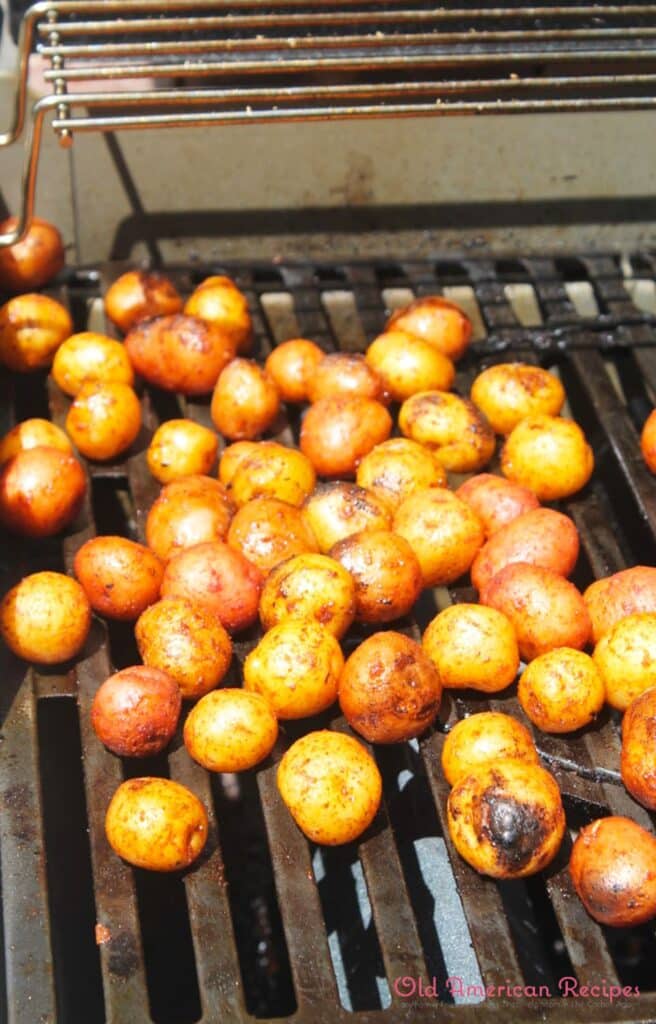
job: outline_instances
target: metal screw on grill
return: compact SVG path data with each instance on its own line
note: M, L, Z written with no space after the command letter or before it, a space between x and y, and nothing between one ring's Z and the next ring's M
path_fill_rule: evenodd
M56 128L59 141L62 148L70 148L73 141L71 130L65 128ZM67 82L61 77L55 77L53 90L55 95L62 96L67 94ZM54 53L50 60L52 71L57 72L63 70L64 64L64 58L58 53ZM58 48L60 41L60 33L54 28L48 33L48 43L51 48ZM56 115L58 119L63 120L69 118L69 106L65 102L56 106ZM56 26L58 22L58 14L56 10L50 9L47 14L48 25Z

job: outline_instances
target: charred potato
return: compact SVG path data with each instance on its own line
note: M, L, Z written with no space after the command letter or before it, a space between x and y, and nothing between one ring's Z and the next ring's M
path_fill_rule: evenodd
M492 474L483 473L472 477L455 490L456 495L468 504L478 516L482 523L487 537L489 538L518 517L539 507L538 499L531 491L502 477L498 477Z
M83 385L73 402L66 417L65 426L67 432L82 455L94 461L108 461L128 450L139 434L142 420L141 405L133 389L125 384L110 381L105 383L88 383Z
M134 385L134 373L125 346L114 339L92 332L84 332L68 337L56 351L52 366L52 377L63 392L71 396L76 396L84 384L94 382L116 381L130 386Z
M234 511L234 507L225 489L219 482L205 476L190 476L174 481L163 488L148 513L145 532L147 544L162 560L166 561L185 548L201 543L225 539Z
M282 400L286 402L301 403L308 401L308 382L315 369L324 356L324 352L312 341L305 339L293 339L276 346L266 359L265 368L274 381L280 393Z
M518 697L524 711L529 719L542 731L552 733L567 733L583 728L592 722L604 705L605 697L604 684L592 658L578 650L562 647L543 654L531 662L520 678L518 686Z
M33 538L53 536L61 531L75 519L82 506L86 491L86 478L80 463L72 455L62 451L58 448L38 446L21 451L6 462L0 473L0 522L11 531Z
M470 343L473 325L462 309L454 303L440 296L430 296L416 299L404 308L394 313L387 324L387 330L394 328L422 338L451 360L456 361L463 355Z
M271 441L265 441L256 445L239 460L231 477L229 486L231 496L238 507L244 505L256 497L274 498L299 507L312 492L316 483L316 475L310 460L299 451Z
M303 515L311 529L321 552L326 554L339 541L357 532L368 529L389 529L392 521L391 509L385 501L372 492L353 484L338 482L317 485L314 493L304 502Z
M343 539L331 549L330 555L347 570L355 582L355 592L356 620L365 623L380 623L392 621L409 613L423 588L423 576L418 560L408 542L402 537L388 530L365 530Z
M383 401L387 399L381 378L361 353L336 352L324 355L310 374L307 383L307 398L310 403L337 397L356 397L369 398Z
M534 415L521 420L507 438L501 457L501 468L504 475L510 480L528 488L542 501L552 501L567 497L581 490L589 480L594 468L594 456L581 428L573 421L546 415Z
M222 371L234 357L234 346L223 334L211 325L197 318L180 314L148 320L133 327L125 339L125 346L134 369L150 384L167 391L176 391L190 396L207 394L212 391Z
M26 233L17 243L0 249L0 288L11 293L34 291L47 283L63 268L65 261L63 242L59 231L54 225L40 218L33 217ZM15 217L10 217L0 222L0 233L8 233L17 227L19 220Z
M39 418L30 418L19 423L6 434L0 442L0 465L3 465L20 452L39 447L55 448L66 454L73 454L72 445L63 430L47 420Z
M484 542L483 528L475 513L463 502L445 488L430 488L414 492L396 510L393 521L393 530L407 541L417 557L422 571L425 586L443 585L455 581L469 569L477 552Z
M317 542L300 509L274 498L255 498L238 510L231 522L227 536L228 543L241 553L265 575L279 563L292 556L317 551Z
M531 735L527 728L512 716L496 712L488 711L471 715L457 723L446 736L442 752L441 764L447 782L452 786L484 766L499 760L519 760L538 765L539 757Z
M280 408L280 395L274 382L266 370L258 366L254 361L239 358L232 360L220 374L213 393L211 405L211 416L216 427L224 436L232 440L251 440L258 437L273 425Z
M184 308L185 314L197 317L209 323L225 335L236 352L241 353L247 352L251 349L253 334L252 323L246 298L234 282L225 275L207 277L191 295Z
M191 757L209 771L220 772L239 772L252 768L269 756L275 744L278 734L277 720L267 701L257 693L252 693L239 689L224 689L207 694L197 703L187 717L184 728L184 743Z
M58 348L73 332L73 325L70 315L65 307L51 298L38 294L26 294L12 298L0 308L0 363L4 363L11 371L28 372L49 366Z
M622 619L632 614L642 612L656 612L656 567L638 565L595 582L588 587L583 595L592 622L593 640L597 642Z
M587 911L597 922L612 927L634 927L656 916L656 838L632 820L621 816L610 816L593 822L582 829L573 847L569 867L575 889Z
M237 632L252 624L257 618L259 602L263 581L262 573L239 552L224 543L218 541L198 544L184 550L173 557L166 566L160 596L187 599L205 605L229 632Z
M455 376L455 368L452 362L435 347L418 337L411 336L400 330L391 329L377 337L367 349L366 358L368 364L381 380L384 390L394 401L402 402L416 393L435 390L449 391L453 384Z
M656 733L656 687L652 687L640 694L627 708L622 724L621 774L623 783L631 795L640 803L651 810L656 809L656 752L654 748L653 738Z
M541 367L522 363L505 363L491 366L476 377L471 389L470 398L481 411L497 434L508 435L521 419L538 414L558 416L566 399L564 389L558 377Z
M392 427L391 415L382 404L374 399L359 397L336 397L322 399L311 406L305 415L301 429L300 448L313 464L318 475L326 477L354 476L361 459L377 445L389 437Z
M187 419L173 419L165 422L155 431L147 451L147 461L150 471L157 480L164 484L184 476L208 474L214 465L218 450L218 438L210 429Z
M339 562L322 554L306 553L285 560L271 571L264 585L260 602L260 619L266 631L289 617L313 619L337 637L341 637L353 622L355 615L355 583L352 576Z
M160 670L138 665L118 672L106 679L95 694L91 709L91 720L94 731L102 743L113 753L122 757L149 757L161 752L169 743L175 732L181 709L181 695L178 686L170 676Z
M575 567L579 552L579 536L576 526L568 516L548 508L539 508L523 514L495 533L478 552L471 567L471 577L474 585L480 592L503 567L514 562L522 562L544 567L564 576L569 576Z
M593 658L605 686L606 699L611 706L623 711L643 692L656 684L656 613L635 613L619 621L595 646Z
M446 392L433 390L418 393L407 399L401 407L399 415L399 426L404 435L424 445L435 453L445 469L459 473L480 471L494 455L496 441L494 432L481 413L470 401Z
M3 640L13 653L26 660L42 664L54 664L66 661L79 653L86 641L91 621L91 608L82 587L74 580L60 573L46 571L35 573L24 578L5 595L0 606L0 628Z
M123 333L127 333L141 321L157 317L170 316L180 313L182 309L182 299L173 285L167 278L155 272L137 271L129 271L117 278L106 292L104 303L107 316Z
M94 611L108 618L124 621L134 621L150 605L158 599L163 576L163 565L157 556L145 546L119 536L102 536L89 539L76 553L74 561L74 573L85 592Z
M433 453L416 442L406 438L391 438L378 445L361 460L356 473L356 483L381 498L394 510L414 491L430 487L446 487L447 480L446 473L442 465Z
M460 603L442 610L429 624L422 638L422 647L435 666L443 687L454 689L473 689L488 693L494 693L503 690L513 682L519 668L519 651L514 629L507 617L495 609L476 604Z

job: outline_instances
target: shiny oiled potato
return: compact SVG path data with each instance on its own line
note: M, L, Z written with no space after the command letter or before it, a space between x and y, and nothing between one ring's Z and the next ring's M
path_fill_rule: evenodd
M205 278L188 299L184 308L185 314L197 317L211 324L223 333L230 341L237 353L247 352L251 349L253 334L252 323L246 298L234 282L228 276L219 275Z
M280 408L280 395L272 377L254 361L238 358L231 361L220 374L213 393L211 405L211 416L216 427L224 436L232 440L254 440L272 426Z
M46 571L32 574L24 578L5 595L0 606L0 628L4 642L18 657L41 664L54 664L68 660L78 654L86 641L91 622L91 608L82 587L73 579L60 573Z
M0 363L4 363L11 371L28 372L49 366L58 348L73 332L73 325L70 315L65 307L51 298L38 294L26 294L12 298L0 308Z
M40 288L53 278L64 267L65 257L63 243L60 233L54 225L40 218L34 217L22 239L10 246L0 249L0 288L10 292L25 292ZM17 227L18 221L17 217L10 217L0 222L0 233L8 233Z
M583 828L573 846L569 868L576 892L590 915L604 925L615 927L634 927L656 916L656 838L633 820L619 816L610 816L595 821Z
M399 426L404 435L424 445L435 453L445 469L461 473L478 471L488 463L494 454L496 442L494 432L481 413L470 401L443 391L432 390L415 394L404 402L399 413Z
M20 452L38 447L54 448L69 455L73 453L72 445L63 430L47 420L39 418L30 418L19 423L6 434L0 442L0 465L4 464Z
M147 544L162 560L166 561L182 550L200 543L225 539L235 509L222 483L209 477L193 475L173 481L164 487L148 513L145 532Z
M392 427L392 420L386 408L378 400L361 397L323 398L311 406L305 415L301 429L300 448L313 464L317 473L324 477L354 476L361 459L376 446L389 437Z
M222 371L234 357L234 345L217 329L199 318L178 314L145 321L132 328L124 342L134 369L150 384L168 391L177 391L187 395L202 395L212 391Z
M312 341L303 338L289 340L275 347L266 359L265 368L273 379L280 393L282 400L286 402L301 403L308 401L308 381L315 368L325 355L322 349Z
M654 745L654 735L656 735L656 687L652 687L640 694L628 707L623 718L622 726L621 774L623 783L631 795L640 803L651 810L656 810L656 749Z
M489 693L501 691L513 682L519 668L519 651L514 629L507 617L495 609L468 603L460 603L444 609L429 624L422 638L423 649L435 666L443 687L457 689L473 689Z
M352 728L371 742L380 743L402 742L421 735L435 720L440 707L442 686L436 669L419 644L408 637L395 631L377 632L360 644L347 660L339 680L339 702L343 713Z
M114 794L107 811L105 825L107 839L116 854L135 867L164 872L186 868L196 860L205 847L208 831L207 813L203 805L193 793L183 785L165 778L144 777L131 779L122 783Z
M549 651L532 661L520 678L518 686L518 697L527 716L541 731L553 733L566 733L582 728L592 722L603 706L605 699L604 684L592 658L580 651L565 647Z
M102 743L115 754L122 757L146 757L155 755L166 747L174 735L181 710L181 696L179 688L173 679L163 671L137 664L117 672L104 681L96 693L91 708L91 720L94 731Z
M464 353L469 345L472 332L471 322L462 309L456 304L440 296L430 296L416 299L404 308L394 313L388 322L387 329L394 328L419 337L427 341L443 354L456 362Z
M248 502L237 511L230 525L227 536L228 543L266 574L282 561L295 555L318 551L317 544L311 529L300 509L274 498L256 498Z
M552 775L539 765L525 760L501 759L478 767L459 779L448 797L447 812L449 832L459 854L480 873L499 879L514 879L533 875L547 866L557 854L565 831L565 816L558 786Z
M453 786L462 779L475 772L481 767L497 760L519 760L539 765L539 757L531 735L527 728L512 716L497 712L488 711L471 715L457 723L446 736L443 747L441 762L444 775L448 783Z
M243 668L245 689L262 695L268 702L277 718L286 720L303 718L323 712L336 700L339 678L343 665L343 658L340 646L334 635L314 619L287 618L270 629L246 658Z
M526 488L493 474L484 473L473 476L459 487L454 493L473 509L481 521L488 538L518 517L539 507L539 502L536 496Z
M165 484L181 477L208 474L214 465L218 450L218 438L210 429L187 419L173 419L165 422L155 431L147 451L147 461L149 469L156 479Z
M135 441L140 431L142 422L141 405L133 389L125 384L110 381L105 383L88 383L83 385L70 407L65 423L65 429L82 455L92 460L107 461L125 452Z
M443 466L433 453L418 443L407 438L391 438L378 445L361 460L356 473L356 483L383 498L394 510L414 491L429 487L447 486L446 473Z
M355 581L356 621L368 623L381 623L391 621L409 613L423 588L423 576L418 560L408 542L402 537L388 530L366 530L352 535L339 542L330 551L331 557L341 563Z
M478 375L471 388L470 398L481 411L497 434L505 435L510 433L521 419L536 414L559 415L565 400L565 393L559 378L541 367L522 363L505 363L491 366Z
M455 374L454 364L434 346L418 337L413 337L400 330L391 329L377 337L367 349L366 358L368 364L378 375L386 392L394 401L401 402L419 392L435 390L448 391L453 385Z
M201 603L211 610L230 633L244 629L256 620L263 581L262 572L238 551L219 540L192 546L175 555L166 566L161 591L161 597L184 598Z
M69 336L56 351L52 366L52 375L57 385L68 395L76 396L85 383L115 381L132 386L134 382L134 372L124 345L116 340L94 332L83 332Z
M397 509L393 521L393 530L407 540L417 557L421 568L425 586L443 585L455 581L469 569L477 552L484 542L483 528L475 513L462 501L445 488L429 488L412 493Z
M340 845L357 839L370 825L378 810L382 794L382 779L374 759L358 741L347 735L326 730L309 733L293 743L280 762L277 774L277 783L282 798L297 825L310 840L323 845Z
M263 497L275 498L295 506L300 506L313 490L316 483L316 474L310 460L299 451L271 441L265 441L257 444L240 458L231 477L229 486L231 495L237 506L242 506L254 498Z
M641 431L640 442L641 451L646 464L652 473L656 473L656 410L653 410L648 417Z
M339 541L357 532L368 529L390 529L392 520L392 512L386 501L367 489L352 484L341 482L319 484L303 505L303 514L315 537L320 551L325 554Z
M606 692L606 699L611 706L623 711L643 692L656 684L656 613L635 613L621 620L606 633L596 645L593 654L595 664L602 678Z
M209 771L222 772L239 772L252 768L271 754L278 735L278 725L277 720L267 701L258 694L238 689L223 689L208 694L197 703L187 717L184 728L184 743L191 757Z
M245 457L255 451L262 442L244 441L237 441L223 449L219 463L219 480L226 488L230 486L238 467Z
M480 592L503 567L514 562L523 562L547 568L564 576L569 576L575 567L579 552L579 536L576 526L568 516L549 508L538 508L523 514L495 533L478 552L471 568L472 583Z
M0 474L0 522L11 531L30 537L46 537L59 533L75 519L82 506L87 486L85 474L77 459L57 448L39 446L21 451L5 463Z
M588 587L583 595L592 623L593 639L596 643L621 619L638 612L656 612L656 567L638 565L595 582Z
M510 480L528 488L542 501L552 501L567 497L579 491L590 480L594 467L594 456L581 428L573 421L546 415L533 415L520 421L508 437L501 453L501 468L504 475Z
M88 540L76 553L74 561L74 573L85 592L93 609L100 614L109 618L124 621L135 621L145 608L157 601L163 576L163 565L159 558L145 546L119 536L101 536Z
M180 313L182 306L182 299L173 285L166 277L155 272L139 271L128 271L115 280L106 293L104 303L107 316L125 334L143 320Z
M383 383L378 374L368 363L362 354L354 353L337 352L325 355L310 374L307 383L307 400L312 403L325 399L337 397L359 397L370 398L382 401L387 399Z
M260 602L260 618L264 628L269 629L289 617L313 619L336 636L341 637L351 625L355 616L355 583L353 577L339 562L323 554L307 553L288 558L271 571L264 585Z

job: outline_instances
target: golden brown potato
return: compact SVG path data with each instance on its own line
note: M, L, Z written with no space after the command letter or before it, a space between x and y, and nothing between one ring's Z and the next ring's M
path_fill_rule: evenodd
M569 576L575 567L579 552L579 536L576 526L568 516L548 508L539 508L523 514L494 534L478 552L471 567L472 583L480 592L503 567L514 562L522 562L544 567L564 576Z
M230 525L227 536L228 543L242 554L265 575L282 561L295 555L318 551L317 543L311 530L300 509L274 498L254 498L237 511Z
M240 458L232 474L229 486L231 496L238 508L255 498L263 497L274 498L299 507L313 490L316 483L316 475L310 460L299 451L271 441L264 441L255 445Z
M543 654L531 662L520 678L518 686L519 701L528 718L542 731L552 733L566 733L582 728L592 722L603 706L605 699L604 684L591 657L581 651L562 647Z
M573 846L569 868L574 886L588 913L601 924L614 927L634 927L656 916L656 838L632 820L621 816L610 816L595 821L583 828Z
M229 668L232 656L232 643L230 637L213 612L203 604L185 599L167 598L149 606L140 616L135 627L135 636L140 655L145 665L164 671L174 679L185 699L195 700L214 689L222 682Z
M10 430L0 441L0 466L4 464L20 452L38 447L54 448L67 454L73 454L72 445L63 430L47 420L39 418L30 418L19 423Z
M391 438L378 445L361 460L356 473L356 483L383 498L391 508L396 509L406 497L415 491L429 487L442 487L447 485L446 473L442 465L433 453L418 443L407 438Z
M622 721L621 775L623 783L631 795L640 803L651 810L656 809L656 750L654 746L654 735L656 735L656 686L642 692L628 707Z
M373 634L357 647L347 660L339 680L339 701L342 711L351 727L371 742L380 743L402 742L421 735L434 722L439 710L442 692L442 686L436 669L419 644L403 634L393 631L385 631Z
M473 476L456 489L455 494L468 504L478 516L482 523L488 538L518 517L539 507L538 499L531 491L504 478L486 473Z
M473 689L493 693L503 690L513 682L519 668L519 652L514 629L507 617L495 609L476 604L460 603L444 609L429 624L422 638L423 649L435 666L443 687L455 689Z
M258 366L254 361L239 358L232 360L220 374L213 393L211 405L211 416L216 427L224 436L232 440L251 440L260 436L274 423L280 408L280 395L274 382L266 370Z
M258 694L247 692L241 689L223 689L208 694L197 703L187 717L184 728L184 743L191 757L209 771L222 772L239 772L252 768L271 754L278 735L277 719L266 700Z
M260 693L269 703L278 719L304 718L324 711L336 700L339 677L344 664L341 649L334 635L314 619L287 618L270 629L246 658L243 668L244 688L249 691Z
M456 783L448 798L447 813L449 832L459 854L481 874L501 879L514 879L533 875L547 866L557 854L565 832L565 818L558 786L552 775L539 765L525 760L505 759L481 765Z
M656 409L651 412L646 421L641 432L640 443L641 451L646 464L652 473L656 473Z
M360 397L386 401L388 397L378 374L368 363L363 355L359 353L336 352L324 355L308 377L307 384L307 400L312 403L325 399L340 397Z
M257 618L260 595L263 583L262 573L239 552L221 541L202 543L186 549L172 557L166 566L161 591L161 597L185 598L203 604L212 611L229 632L237 632L251 625Z
M497 434L508 435L522 418L539 414L558 416L566 399L564 389L558 377L543 368L534 365L519 363L504 363L491 366L477 376L471 388L470 399L481 411Z
M446 737L443 746L441 762L446 781L452 786L481 767L498 760L519 760L539 765L539 757L530 733L527 728L511 715L488 711L474 714L456 723Z
M155 554L145 546L119 536L102 536L89 539L76 553L74 561L74 573L85 592L94 611L108 618L124 621L134 621L150 605L157 601L163 576L163 564Z
M581 428L573 421L545 415L534 415L524 419L515 427L507 439L501 454L501 468L504 475L510 480L528 488L542 501L552 501L567 497L579 491L590 480L594 467L594 456Z
M293 339L276 346L266 359L265 368L274 381L280 393L282 400L286 402L301 403L308 401L308 381L315 368L325 355L322 349L312 341L305 339Z
M414 492L396 509L392 529L408 542L418 559L422 572L425 586L443 585L455 581L469 569L477 552L484 542L484 535L482 525L470 507L444 488L430 488Z
M446 392L433 390L417 393L403 403L399 415L399 427L404 435L424 445L435 453L445 469L460 473L479 471L488 463L494 454L496 442L494 432L478 409L470 401Z
M218 275L205 278L188 299L184 308L185 314L200 318L220 330L228 339L236 352L243 353L250 351L253 337L252 323L246 298L234 282L227 276Z
M223 449L219 463L219 481L227 488L231 484L237 469L242 460L249 454L256 450L258 445L263 442L243 441L238 441L228 446Z
M656 613L635 613L621 620L603 636L594 648L593 659L605 686L606 699L611 706L623 711L643 692L656 684Z
M301 429L300 446L304 454L309 458L318 474L325 477L354 476L361 459L376 446L389 437L392 427L392 420L386 408L377 400L360 397L351 398L337 397L322 399L311 406L305 415Z
M355 615L355 583L350 573L338 562L324 554L306 553L286 559L271 571L264 585L260 602L260 618L264 628L269 629L289 617L314 619L338 638L342 636L353 622Z
M234 510L234 506L225 489L219 482L205 476L189 476L172 482L163 488L148 513L145 532L147 544L164 562L185 548L209 541L222 540L226 537Z
M88 383L83 385L73 402L66 417L65 426L67 432L82 455L96 461L108 461L127 451L136 439L140 431L142 422L141 405L136 393L128 385L110 381L106 383Z
M455 368L452 362L430 343L399 330L391 329L378 336L367 349L366 358L368 364L378 375L385 391L394 401L402 402L416 393L434 390L449 391L453 384L455 376Z
M325 554L339 541L357 532L368 529L390 529L392 519L391 510L385 501L372 492L353 484L337 482L318 485L303 505L303 514L312 531L321 552Z
M96 693L91 708L91 720L94 731L102 743L111 751L120 757L146 757L155 755L166 747L174 735L181 710L181 695L177 683L165 672L141 665L137 665L119 671L104 681Z
M331 557L341 563L355 580L356 621L368 623L380 623L392 621L409 613L423 588L423 578L420 565L409 543L402 537L388 530L366 530L352 535L337 543L330 551Z
M203 395L212 391L222 371L234 357L234 347L224 335L211 325L197 318L180 314L145 321L132 328L125 339L125 346L134 369L151 385L169 391L177 391L187 395Z
M114 852L123 859L136 867L165 872L186 868L198 858L206 844L208 829L207 814L203 805L191 791L179 783L163 778L144 777L130 779L122 783L114 794L107 811L105 825L107 838Z
M21 451L7 462L0 473L0 522L11 531L30 537L46 537L59 533L75 519L83 503L87 486L85 474L79 462L72 455L51 447L35 447Z
M182 309L182 299L171 282L159 273L142 271L128 271L115 280L106 292L105 299L105 310L108 317L124 334L128 332L141 321L157 317L168 316L180 313Z
M187 419L175 419L164 422L155 432L147 451L147 460L150 471L157 480L165 484L181 477L208 474L214 465L218 450L218 438L210 429Z
M0 249L0 289L10 292L27 292L40 288L53 278L64 266L65 258L63 243L60 233L54 225L40 218L34 217L22 239L10 246ZM10 217L0 222L0 233L8 233L18 226L18 218Z
M91 608L82 587L74 580L64 574L48 571L35 573L24 578L5 595L0 606L0 628L4 642L18 657L41 664L53 664L65 661L75 656L85 644L91 623Z
M388 322L387 329L394 328L422 338L451 360L457 361L464 353L469 345L472 332L471 322L462 309L454 303L440 296L431 296L417 299L404 308L394 313Z
M551 570L523 563L512 563L496 574L480 595L481 603L497 609L509 618L515 630L522 659L528 662L554 648L569 647L580 650L590 641L591 623L581 594L573 584Z
M310 840L325 845L340 845L357 839L369 826L377 813L382 794L382 780L375 761L362 745L350 736L325 730L307 734L293 743L280 762L277 774L277 783L282 798L297 825Z
M134 373L125 346L116 340L94 332L83 332L69 336L56 351L52 366L52 375L57 385L68 395L76 396L85 383L115 381L132 386L134 382Z
M595 643L621 619L638 612L656 612L656 567L638 565L595 582L588 587L583 595L592 622L593 638Z
M12 298L0 308L0 363L4 363L11 371L28 372L49 366L58 348L73 332L73 325L70 315L65 307L49 297L38 294L26 294Z

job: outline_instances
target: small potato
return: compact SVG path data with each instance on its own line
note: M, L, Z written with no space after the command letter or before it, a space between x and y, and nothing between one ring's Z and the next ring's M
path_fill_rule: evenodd
M406 497L415 491L430 487L442 487L447 485L446 473L442 465L433 453L416 442L406 438L391 438L378 445L361 460L356 473L356 483L383 498L391 508L396 509Z
M440 296L431 296L417 299L404 308L394 313L387 324L387 330L394 328L422 338L451 360L456 361L463 355L469 345L472 332L472 324L462 309L454 303Z
M316 482L316 475L310 460L299 451L271 441L265 441L257 444L243 455L236 466L229 485L231 496L239 508L253 499L261 497L274 498L299 507L314 489Z
M9 369L19 372L28 372L49 366L58 348L73 332L73 325L70 315L65 307L49 297L38 294L25 294L12 298L0 308L0 363L4 363Z
M155 432L147 451L147 460L150 471L157 480L165 484L181 477L208 474L213 467L218 451L218 438L210 429L186 419L175 419L164 422Z
M377 400L360 397L336 397L322 399L311 406L305 415L301 429L300 448L313 464L317 473L325 477L354 476L361 459L377 445L389 437L392 427L392 420L386 408Z
M516 719L509 715L488 711L474 714L456 723L446 737L443 746L441 762L446 781L452 786L484 766L498 760L518 760L533 764L539 764L539 757L529 730Z
M307 383L307 400L312 403L325 399L340 397L362 397L383 401L387 398L383 384L378 374L368 363L362 354L356 353L337 352L324 355L309 376Z
M538 764L524 760L504 759L481 765L456 783L448 798L447 813L449 832L459 854L480 873L499 879L515 879L533 875L547 866L556 856L562 841L566 823L559 788L553 776Z
M189 547L171 558L166 567L160 592L163 598L172 597L197 601L210 609L229 632L237 632L251 625L257 618L260 595L263 583L262 573L239 552L218 540Z
M603 706L605 699L604 684L592 658L579 650L563 647L548 652L533 660L521 676L518 685L518 697L524 711L529 719L542 731L552 733L566 733L582 728L592 722Z
M656 567L638 565L595 582L588 587L583 595L592 622L593 638L595 643L622 619L634 613L643 612L656 612Z
M142 418L140 401L132 388L125 384L110 381L106 383L92 383L84 384L73 402L66 417L65 428L78 450L87 458L97 461L108 461L128 450L140 433Z
M497 532L478 552L471 567L472 583L480 592L503 567L514 562L522 562L544 567L564 576L569 576L575 567L579 552L579 537L577 528L568 516L548 508L538 508L521 515Z
M91 709L91 720L94 731L102 743L115 754L122 757L148 757L157 754L167 746L175 733L181 709L181 694L176 682L164 672L140 664L118 672L106 679L95 694Z
M531 491L504 478L483 472L472 477L455 490L455 494L469 505L478 516L482 523L487 537L489 538L518 517L539 507L538 499Z
M241 689L223 689L208 694L197 703L187 717L184 728L184 743L191 757L209 771L220 772L240 772L254 767L271 753L278 735L277 719L266 700L258 694L247 692Z
M455 376L455 368L452 362L430 343L399 330L392 329L378 336L367 349L366 358L368 364L381 380L386 393L395 401L402 402L416 393L434 390L449 391L453 384Z
M222 682L229 668L232 656L232 643L230 637L213 612L202 604L184 599L167 598L149 606L140 616L135 627L135 636L140 655L145 665L165 672L174 679L184 699L196 700L214 689Z
M640 441L641 451L646 464L652 473L656 473L656 409L651 412L646 421L641 432Z
M179 314L148 320L133 327L125 339L125 346L134 369L151 385L169 391L176 391L190 396L207 394L212 391L222 371L234 357L234 346L218 329L198 318Z
M85 497L87 485L85 474L80 464L72 454L65 453L58 448L36 446L22 451L6 462L0 473L0 522L11 531L33 538L53 536L67 527L78 515Z
M488 693L494 693L503 690L513 682L519 669L519 652L514 629L507 617L495 609L475 604L460 603L444 609L429 624L422 638L423 650L435 665L443 687L454 689L473 689Z
M47 420L39 418L30 418L19 423L6 434L0 442L0 466L4 464L20 452L38 447L54 448L67 454L73 454L72 445L63 430Z
M591 623L581 594L573 584L551 570L523 563L512 563L496 574L480 595L481 603L497 609L509 618L516 632L521 658L527 662L555 648L570 647L580 651L590 641Z
M280 395L274 381L265 370L253 361L239 358L232 360L220 374L211 400L211 416L216 427L224 436L232 440L251 440L259 436L271 427L280 410Z
M65 255L61 234L54 225L43 219L33 217L25 235L13 245L0 249L0 288L11 293L26 292L40 288L51 280L64 267ZM0 233L8 233L17 227L18 218L10 217L0 222Z
M207 277L196 289L186 302L184 309L185 314L200 318L219 330L227 337L236 352L243 353L250 351L253 337L253 328L246 297L229 277L221 275Z
M366 530L352 535L336 544L330 551L330 556L343 565L355 581L356 620L365 623L380 623L392 621L409 613L423 588L423 578L420 565L409 543L402 537L387 530Z
M288 618L270 629L246 658L243 668L244 688L248 691L259 693L267 700L277 718L286 720L304 718L325 711L337 698L339 676L344 664L341 649L334 635L313 619Z
M145 532L147 545L165 562L182 550L200 543L225 539L235 509L224 487L212 478L194 475L173 481L164 487L148 513Z
M545 415L533 415L519 422L508 437L501 453L501 468L504 475L510 480L528 488L542 501L555 501L572 495L584 487L591 477L594 467L594 456L581 428L573 421Z
M418 393L407 399L401 407L399 415L399 426L404 435L424 445L435 453L445 469L460 473L479 471L488 463L494 454L496 442L494 432L477 408L470 401L446 392L433 390Z
M594 648L593 659L605 686L606 699L611 706L623 712L643 692L656 684L656 613L635 613L621 620L603 636Z
M52 376L59 388L67 394L75 397L85 383L114 381L131 386L134 384L134 373L126 350L123 344L116 340L94 332L83 332L69 336L56 351L52 366Z
M311 529L299 508L273 498L255 498L238 510L231 522L227 536L228 543L242 554L265 575L279 563L292 556L317 551L317 544Z
M640 694L627 708L622 724L621 774L623 783L630 794L640 803L651 810L656 810L656 750L654 746L654 737L656 733L656 687L652 687Z
M425 586L442 585L453 582L468 571L477 552L484 542L483 527L475 514L466 504L445 488L429 488L412 493L395 511L392 529L409 543L420 564Z
M497 434L508 435L522 418L538 414L558 416L565 401L565 392L560 380L555 375L540 367L521 363L505 363L491 366L476 377L471 389L470 398L481 411Z
M123 333L127 333L141 321L157 317L168 316L180 313L182 309L182 299L173 285L166 277L155 272L137 271L129 271L117 278L108 289L105 296L105 312L109 318Z
M204 806L192 792L184 786L169 779L145 777L126 780L114 793L106 814L105 829L110 846L119 857L136 867L163 872L186 868L198 858L205 846L208 832L208 819Z
M597 922L612 927L635 927L656 916L656 838L633 820L619 816L610 816L594 821L582 829L572 849L569 868L575 889L587 911Z
M74 573L85 592L94 611L108 618L124 621L134 621L150 605L157 601L163 576L163 564L155 554L145 546L119 536L102 536L89 539L76 553L74 561Z
M91 623L91 608L82 587L68 576L54 572L38 572L24 578L5 595L0 606L0 628L3 640L14 654L26 660L42 664L56 664L75 657L85 644Z
M380 743L402 742L421 735L434 722L440 707L442 686L436 669L419 644L402 634L394 631L386 631L373 634L357 647L347 660L339 680L339 700L342 711L351 727L371 742Z
M277 784L282 798L298 827L311 841L324 845L340 845L357 839L369 826L377 813L382 795L382 780L375 761L363 746L350 736L326 730L308 733L293 743L280 762L277 774Z
M372 492L353 484L336 482L324 484L320 484L304 503L303 514L315 537L320 551L325 554L339 541L357 532L368 529L390 529L392 519L391 510L385 501Z
M308 381L318 364L324 357L324 352L312 341L305 339L293 339L276 346L266 359L265 368L274 381L280 393L281 399L286 402L301 403L308 401Z
M355 583L352 576L339 562L322 554L306 553L285 560L271 571L264 585L260 602L260 619L265 630L270 629L288 617L313 619L337 637L343 636L355 618Z
M263 442L242 441L238 441L224 448L219 463L219 480L226 488L230 486L238 467L244 458L256 450L258 445Z

